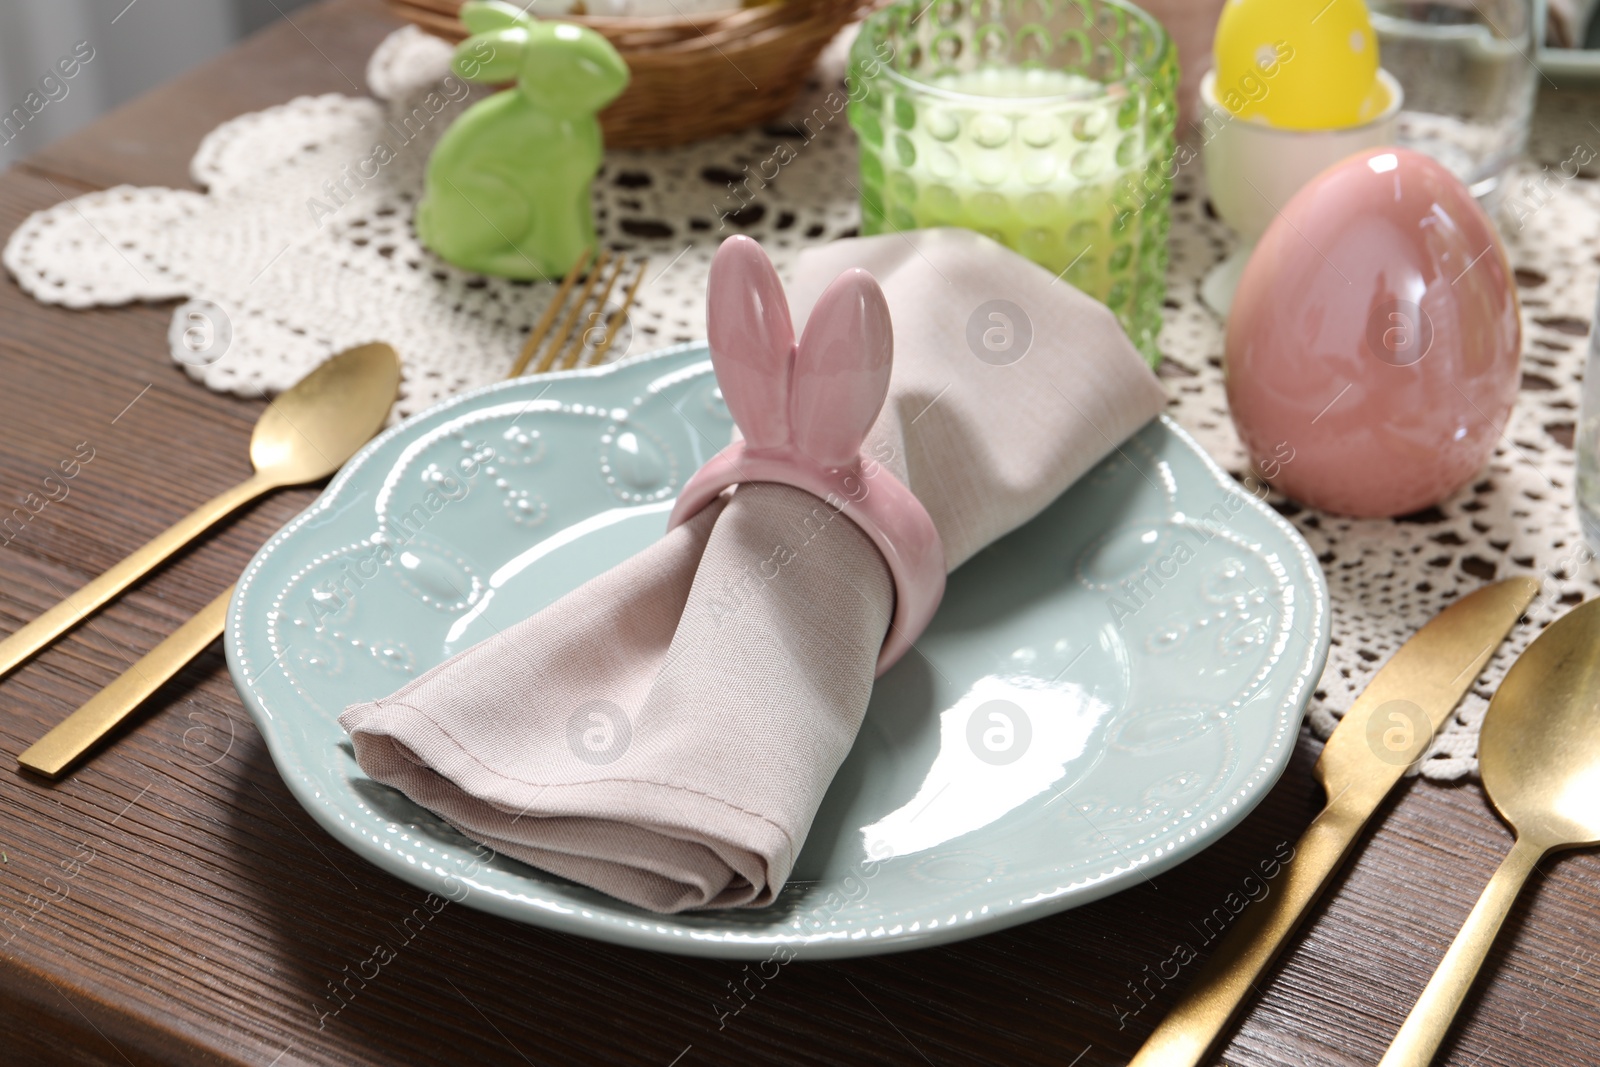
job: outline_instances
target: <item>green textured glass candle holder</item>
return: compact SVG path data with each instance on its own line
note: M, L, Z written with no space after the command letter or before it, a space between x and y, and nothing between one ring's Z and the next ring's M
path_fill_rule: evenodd
M982 232L1030 258L1109 306L1153 366L1165 292L1178 70L1175 47L1156 19L1122 0L937 0L930 4L901 2L869 16L850 51L849 118L860 139L862 233L958 225Z

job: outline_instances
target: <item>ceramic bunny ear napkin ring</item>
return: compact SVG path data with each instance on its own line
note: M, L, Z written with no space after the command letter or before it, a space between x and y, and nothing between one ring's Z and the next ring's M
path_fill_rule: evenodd
M730 486L751 482L781 483L812 493L859 526L883 554L894 582L896 605L875 672L880 676L903 655L929 623L942 597L946 575L943 545L931 517L916 496L885 467L863 456L860 450L886 399L892 370L893 340L888 304L875 278L858 267L842 273L820 296L797 344L782 284L760 245L748 236L733 236L721 244L711 267L708 285L708 344L718 384L742 437L706 463L685 485L670 518L669 529L683 524Z

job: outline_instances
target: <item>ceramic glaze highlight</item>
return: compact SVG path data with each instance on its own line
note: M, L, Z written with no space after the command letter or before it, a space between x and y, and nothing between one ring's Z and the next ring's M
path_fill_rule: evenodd
M1481 471L1506 427L1520 382L1521 324L1512 270L1492 224L1465 187L1437 162L1405 148L1376 148L1357 154L1325 171L1296 194L1264 234L1243 274L1228 322L1225 373L1230 410L1248 454L1288 496L1325 510L1355 516L1391 516L1414 512L1447 498Z

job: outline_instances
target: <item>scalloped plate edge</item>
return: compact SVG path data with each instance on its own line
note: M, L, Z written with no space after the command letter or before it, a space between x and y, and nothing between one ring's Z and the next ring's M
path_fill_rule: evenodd
M890 938L853 938L844 934L807 938L786 932L763 934L731 930L709 932L676 924L670 916L656 917L642 911L632 920L601 919L583 905L506 892L464 874L424 869L397 854L353 848L347 841L349 827L331 811L315 784L283 770L299 764L239 663L241 605L266 559L291 535L329 508L344 486L382 446L424 419L529 382L521 377L462 392L393 426L369 442L334 478L319 497L264 544L242 574L228 610L225 650L229 670L243 703L264 738L273 763L298 803L341 845L368 862L414 886L502 917L628 947L715 958L764 959L782 945L810 959L833 959L914 950L992 933L1088 904L1170 869L1214 843L1246 818L1285 772L1312 689L1324 669L1330 641L1329 597L1322 569L1301 534L1280 514L1233 479L1187 432L1163 412L1155 420L1194 456L1222 490L1240 497L1293 547L1307 583L1311 639L1293 685L1274 711L1283 725L1257 766L1262 775L1248 793L1234 796L1226 807L1196 819L1194 835L1158 855L1146 854L1089 882L1035 895L1035 900L965 922ZM545 375L545 383L596 378L704 348L704 342L687 342L605 366ZM456 898L444 892L451 882L466 892Z

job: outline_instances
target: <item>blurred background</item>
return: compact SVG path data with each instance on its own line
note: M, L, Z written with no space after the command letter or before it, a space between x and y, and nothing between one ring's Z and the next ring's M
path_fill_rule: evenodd
M308 0L123 0L0 0L0 167L9 165L126 101L219 54L237 40L307 4ZM58 61L89 56L70 78L62 78Z

